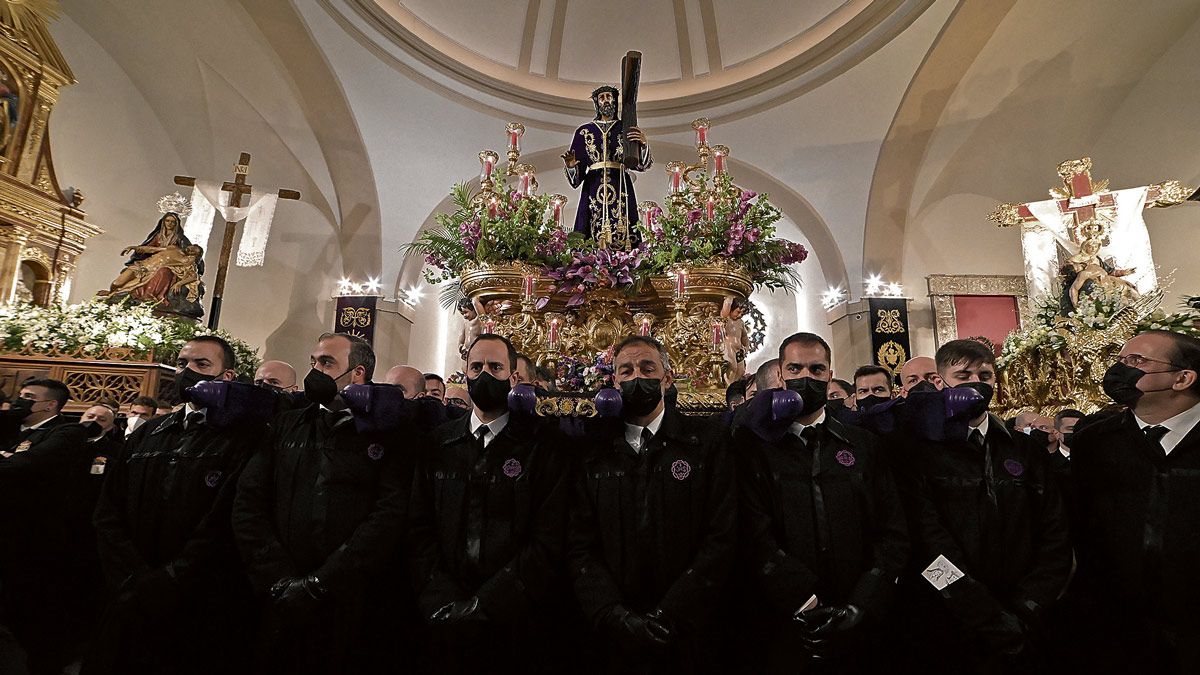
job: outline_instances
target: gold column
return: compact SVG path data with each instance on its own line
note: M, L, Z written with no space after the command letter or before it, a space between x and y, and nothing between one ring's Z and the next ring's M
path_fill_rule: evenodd
M0 267L0 303L8 303L12 301L19 268L22 250L28 240L28 233L9 228L0 228L0 243L5 249Z

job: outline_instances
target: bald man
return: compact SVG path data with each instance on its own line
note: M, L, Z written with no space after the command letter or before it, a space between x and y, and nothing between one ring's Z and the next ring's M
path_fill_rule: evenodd
M288 363L277 360L270 360L262 363L255 372L254 379L254 385L261 387L266 387L288 392L297 392L297 375L295 369Z
M919 356L911 359L904 364L900 371L900 381L902 389L901 396L905 396L914 386L923 381L931 383L939 390L943 389L944 384L937 371L935 360L931 357Z
M469 410L473 408L473 404L465 387L459 386L455 386L447 388L445 398L447 405L465 410Z
M404 392L405 398L412 399L425 393L425 380L423 372L409 365L397 365L388 370L384 379L385 383L401 387Z

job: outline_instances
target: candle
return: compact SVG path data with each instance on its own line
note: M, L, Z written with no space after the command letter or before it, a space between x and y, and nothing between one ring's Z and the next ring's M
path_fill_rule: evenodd
M705 125L695 126L697 138L697 146L702 147L707 145L707 133L708 127Z
M518 192L523 195L529 196L530 192L530 171L524 170L520 173L518 185Z
M548 346L551 351L556 351L557 349L559 338L559 320L555 318L550 321L548 340Z
M726 170L726 158L729 152L728 147L721 145L713 147L714 155L714 176L716 176L724 174Z
M710 194L707 199L706 206L706 215L709 220L713 220L715 215L715 204L716 206L715 198Z
M649 337L651 333L651 322L649 318L644 318L641 322L639 329L639 335L645 337Z
M494 151L488 150L479 152L479 158L482 168L480 178L480 182L490 181L495 167L498 160L498 156Z
M499 209L498 201L495 197L491 197L488 202L488 216L492 219L496 219L498 214L498 207Z
M523 135L525 129L523 125L519 123L513 122L506 125L506 131L508 135L508 148L510 152L520 152L520 139Z
M485 332L490 334L495 332L495 328L496 324L495 319L489 316L486 320L484 326Z
M531 275L525 275L523 281L523 297L525 301L529 301L532 299L534 292L534 277Z
M676 276L676 293L677 297L685 297L687 285L686 271L681 269Z
M682 187L682 183L684 166L681 162L671 162L666 166L669 176L669 194L676 194L680 192Z
M557 227L561 228L563 224L562 221L562 211L566 201L564 196L555 194L551 199L552 217L554 222Z
M722 323L717 322L712 323L712 344L715 349L720 349L722 345L724 332Z

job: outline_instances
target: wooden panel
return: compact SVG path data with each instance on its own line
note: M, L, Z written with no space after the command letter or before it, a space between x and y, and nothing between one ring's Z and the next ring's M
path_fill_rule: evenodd
M96 361L78 359L7 355L0 355L0 390L7 399L19 392L21 383L32 378L49 378L64 382L71 391L71 400L65 408L66 412L79 412L104 400L117 400L122 410L127 410L130 403L139 396L160 397L161 392L171 390L174 378L174 368L156 363L144 362Z

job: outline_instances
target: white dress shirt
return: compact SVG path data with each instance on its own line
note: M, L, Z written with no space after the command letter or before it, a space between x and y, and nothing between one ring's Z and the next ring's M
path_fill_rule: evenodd
M1168 429L1168 433L1163 436L1161 444L1166 454L1170 453L1192 430L1200 421L1200 403L1191 408L1172 417L1156 425L1147 423L1135 415L1135 419L1140 429L1144 429L1153 426L1161 426Z
M33 430L39 429L57 417L59 416L57 414L53 416L35 424L26 426L21 424L20 431Z
M488 432L483 435L483 444L485 448L493 441L506 426L509 420L510 413L508 412L492 421L485 424L477 415L477 411L473 411L470 418L469 424L469 428L472 435L478 436L478 430L482 427L488 427Z
M648 424L644 427L627 423L625 425L625 440L635 451L640 454L642 450L642 433L643 429L649 429L652 435L657 435L665 415L665 405L663 410Z

